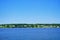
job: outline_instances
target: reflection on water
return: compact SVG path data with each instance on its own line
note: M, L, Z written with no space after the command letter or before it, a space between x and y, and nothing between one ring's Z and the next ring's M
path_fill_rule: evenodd
M60 28L0 28L0 40L60 40Z

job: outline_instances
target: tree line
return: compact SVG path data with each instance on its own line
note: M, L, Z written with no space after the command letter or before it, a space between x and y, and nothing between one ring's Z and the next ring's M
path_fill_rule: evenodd
M60 24L0 24L0 28L60 28Z

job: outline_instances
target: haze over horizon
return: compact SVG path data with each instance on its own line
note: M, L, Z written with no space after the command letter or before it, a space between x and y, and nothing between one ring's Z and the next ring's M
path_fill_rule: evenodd
M60 23L60 0L0 0L0 24L4 24L13 23Z

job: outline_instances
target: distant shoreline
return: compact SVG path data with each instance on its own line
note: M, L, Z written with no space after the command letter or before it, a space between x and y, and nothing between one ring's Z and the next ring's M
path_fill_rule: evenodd
M0 28L60 28L60 24L0 24Z

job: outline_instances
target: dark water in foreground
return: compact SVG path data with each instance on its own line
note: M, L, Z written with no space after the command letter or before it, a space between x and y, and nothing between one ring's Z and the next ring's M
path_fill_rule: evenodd
M0 40L60 40L60 28L0 28Z

